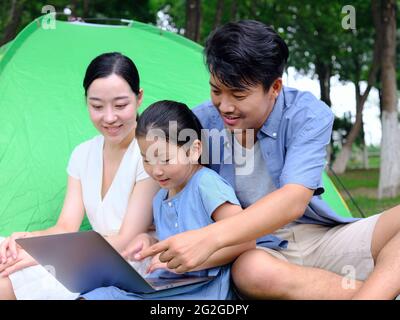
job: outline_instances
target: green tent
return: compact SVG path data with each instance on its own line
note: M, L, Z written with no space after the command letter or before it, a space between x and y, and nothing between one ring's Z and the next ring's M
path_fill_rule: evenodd
M0 69L0 235L6 236L14 231L33 230L49 227L56 222L63 202L66 180L66 166L73 147L85 140L97 134L89 119L81 84L87 64L97 55L105 52L118 51L131 57L137 65L141 76L141 86L145 91L143 107L161 99L171 99L184 102L192 107L209 98L208 73L203 63L202 47L180 36L143 23L134 22L127 26L110 26L57 21L54 29L47 29L42 26L43 18L39 18L30 24L7 46L1 51ZM323 196L339 214L350 217L349 211L326 174L324 180L328 190ZM82 228L90 227L86 221Z

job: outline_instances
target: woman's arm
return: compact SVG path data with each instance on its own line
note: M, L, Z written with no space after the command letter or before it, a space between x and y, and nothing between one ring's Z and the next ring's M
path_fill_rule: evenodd
M37 231L31 233L32 236L40 236L63 233L72 232L78 232L83 220L85 212L83 201L82 188L80 180L74 178L68 175L67 192L64 201L63 207L56 225L45 230Z
M84 209L81 185L80 180L74 178L69 175L67 185L67 190L62 210L55 226L44 230L32 232L16 232L8 238L4 240L0 247L0 261L3 265L0 267L0 271L3 276L7 276L11 273L35 264L37 263L27 254L23 250L19 250L15 240L19 238L48 235L62 233L78 231L84 216Z
M136 183L130 196L126 213L120 229L117 235L106 237L106 239L118 252L122 253L135 238L139 234L147 232L152 223L153 218L152 213L152 201L159 188L156 182L149 178L140 181Z

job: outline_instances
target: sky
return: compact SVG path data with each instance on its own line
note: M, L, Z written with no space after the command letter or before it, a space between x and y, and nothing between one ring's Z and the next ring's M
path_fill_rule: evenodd
M337 77L332 77L330 81L331 87L330 97L332 104L332 110L337 117L343 117L344 113L351 111L353 121L356 113L355 102L355 90L353 84L340 82ZM365 104L363 114L365 137L367 145L379 145L381 138L381 123L379 117L379 98L378 91L373 87ZM320 94L319 81L311 76L304 76L298 73L293 67L289 67L283 78L284 85L305 91L309 91L319 98L320 98ZM363 83L361 90L365 89L367 83Z

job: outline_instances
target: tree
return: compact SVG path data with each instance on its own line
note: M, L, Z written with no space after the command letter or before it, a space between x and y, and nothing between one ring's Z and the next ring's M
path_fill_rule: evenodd
M18 32L20 24L21 24L21 19L23 8L24 8L25 0L11 0L11 5L9 13L9 19L7 25L6 25L4 30L3 35L0 41L0 47L7 43L13 39L14 39Z
M215 18L214 23L213 29L216 29L220 24L221 26L222 17L224 9L224 0L218 0L217 3Z
M394 197L398 194L400 181L400 166L399 155L400 147L398 123L397 100L396 63L396 13L397 5L395 0L380 0L380 14L382 43L381 60L381 72L380 77L382 85L382 133L380 163L380 174L378 190L378 198L389 197Z
M201 9L201 0L186 0L186 19L185 36L190 39L196 42L200 42L201 28L201 22L202 18Z
M372 2L372 13L364 3L357 4L357 28L348 33L347 41L344 41L344 48L349 50L340 50L345 53L338 56L338 62L341 66L338 71L341 79L353 82L355 87L356 107L356 112L355 121L342 147L332 166L333 170L339 174L344 173L352 152L352 146L356 139L362 131L363 125L362 114L364 106L371 89L375 84L380 65L380 57L381 41L380 32L375 32L375 39L373 42L373 50L371 50L372 30L372 25L375 24L380 31L379 20L376 13L378 9L376 7L376 2ZM361 90L361 81L367 80L367 86L363 93ZM366 68L370 69L367 75L362 71ZM366 148L364 140L363 147ZM373 19L375 23L371 23Z

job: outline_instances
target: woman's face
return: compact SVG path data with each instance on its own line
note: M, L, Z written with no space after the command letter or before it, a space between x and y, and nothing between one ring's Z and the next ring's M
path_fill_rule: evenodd
M143 93L141 89L138 96L134 93L127 82L121 77L115 74L106 77L97 79L92 82L87 91L87 103L91 120L96 128L104 137L106 141L112 144L129 144L134 136L134 132L136 125L136 118L137 110L142 101Z

